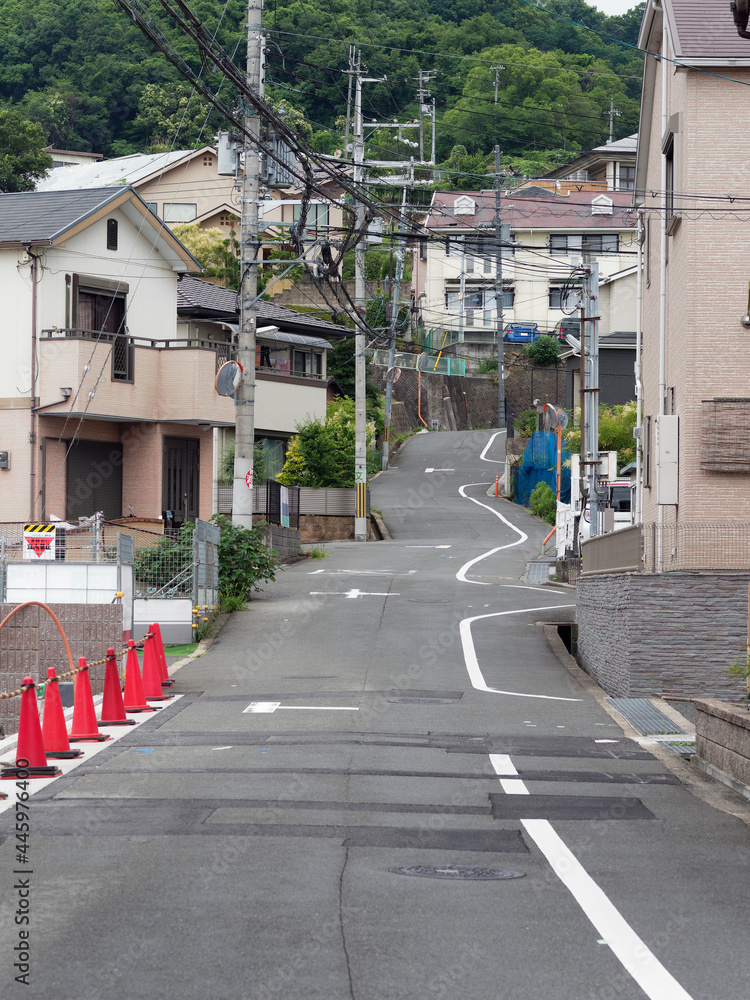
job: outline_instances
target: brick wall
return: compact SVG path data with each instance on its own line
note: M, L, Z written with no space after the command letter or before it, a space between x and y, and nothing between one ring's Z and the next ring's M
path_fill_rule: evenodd
M46 677L47 667L54 667L58 674L70 671L62 639L53 620L39 606L30 606L18 612L0 631L0 693L19 689L24 676L30 675L37 683ZM49 606L59 620L67 638L76 668L79 656L85 656L89 662L102 659L111 645L118 652L122 647L122 607L118 605L92 605L57 604ZM6 736L17 731L20 698L0 699L0 724ZM90 670L92 691L96 694L102 692L105 666L101 665ZM0 604L0 622L14 609L14 604Z
M688 697L712 697L733 700L744 694L744 684L727 676L726 665L743 656L747 639L749 574L671 573L666 574L608 574L578 578L577 587L578 663L612 696L643 697L653 695Z

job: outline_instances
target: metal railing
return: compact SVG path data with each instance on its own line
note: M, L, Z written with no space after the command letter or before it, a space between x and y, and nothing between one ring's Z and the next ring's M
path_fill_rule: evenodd
M660 524L651 522L597 536L582 543L582 575L622 572L664 573L673 572L750 572L750 522L689 522Z

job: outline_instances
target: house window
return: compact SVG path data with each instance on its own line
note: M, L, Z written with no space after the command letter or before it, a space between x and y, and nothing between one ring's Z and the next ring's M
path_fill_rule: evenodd
M134 351L132 340L127 336L126 319L126 298L129 290L126 284L111 280L72 275L71 322L75 335L94 336L98 339L112 342L111 361L111 376L113 380L133 382L134 373Z
M114 219L108 219L106 229L106 246L107 250L117 251L118 247L118 220Z
M158 216L158 203L154 202L145 202L147 208L154 214Z
M232 227L235 221L235 217L227 213L222 213L219 217L219 225L225 227Z
M293 350L293 370L291 374L307 376L322 376L323 364L322 354L315 352Z
M192 203L165 203L163 207L163 218L166 223L187 223L193 221L197 216L197 205Z
M203 156L203 166L213 166L213 156L207 154Z
M550 286L548 295L549 295L548 301L549 309L562 310L562 288L558 286Z
M631 165L620 164L618 180L620 190L633 190L635 186L635 166Z
M328 227L329 223L329 206L326 204L308 204L305 226L307 230L318 228ZM293 221L296 223L300 221L302 208L301 204L293 206L294 210Z
M583 234L550 234L550 251L552 255L561 255L581 253L587 253L596 255L615 253L619 252L619 233L585 233Z
M421 261L427 261L427 238L425 237L419 240L419 256Z
M675 181L674 158L674 141L672 136L665 151L666 171L665 212L665 217L668 225L674 216L674 191Z

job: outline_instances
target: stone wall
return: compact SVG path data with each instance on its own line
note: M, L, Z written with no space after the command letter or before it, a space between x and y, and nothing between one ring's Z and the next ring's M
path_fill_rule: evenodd
M743 684L727 675L726 665L743 657L747 636L749 574L674 573L658 574L633 574L590 575L577 580L578 662L609 695L628 697L665 696L735 699L743 695Z
M300 515L300 522L301 538L303 543L313 543L337 540L354 540L354 516L313 515ZM368 517L366 527L368 540L371 536L371 522Z
M0 631L0 692L14 691L19 688L24 677L31 676L37 683L46 678L48 667L54 667L58 674L69 672L69 666L62 638L54 622L40 606L29 606L18 612ZM70 645L74 666L78 667L78 658L84 655L89 662L103 659L109 646L119 652L123 646L122 605L109 605L54 604L49 607L58 618ZM6 736L17 732L20 698L0 699L0 724ZM105 668L103 664L89 670L93 694L102 693ZM0 604L0 622L17 606L12 604Z
M301 532L297 529L293 529L280 525L270 524L264 530L264 543L275 550L283 561L295 558L300 554Z

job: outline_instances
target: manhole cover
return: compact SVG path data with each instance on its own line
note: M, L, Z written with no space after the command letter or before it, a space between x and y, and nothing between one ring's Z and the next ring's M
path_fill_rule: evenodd
M389 869L394 873L406 875L433 878L473 880L504 880L524 877L525 873L512 870L455 865L437 866L418 865L413 866Z
M447 600L439 599L429 599L425 598L423 599L409 599L410 603L438 604L446 604L451 603Z
M388 699L389 703L423 704L435 704L440 705L449 704L453 704L453 699L448 699L421 697L398 697Z

